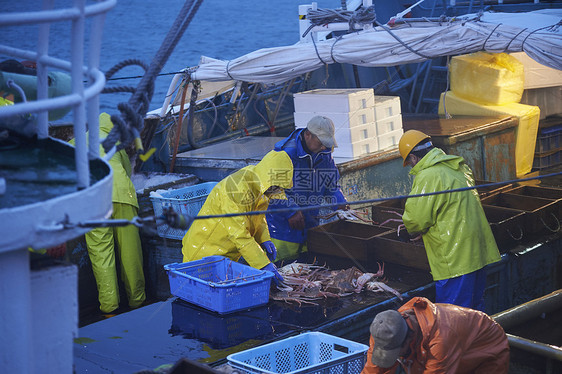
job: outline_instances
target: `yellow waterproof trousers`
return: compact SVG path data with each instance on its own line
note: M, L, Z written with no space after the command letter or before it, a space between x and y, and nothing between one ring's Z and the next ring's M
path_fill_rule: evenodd
M119 307L119 291L115 261L115 252L119 257L121 276L125 288L130 308L138 308L145 301L145 282L143 270L143 261L142 250L138 228L132 224L124 227L103 227L94 229L85 235L88 251L97 285L100 305L100 310L105 313L109 313ZM137 214L137 208L129 204L113 203L113 213L112 218L132 220Z
M307 247L306 243L295 243L277 239L271 237L271 240L274 244L277 250L277 256L275 260L276 264L280 261L285 261L285 265L297 259L300 254L307 252Z

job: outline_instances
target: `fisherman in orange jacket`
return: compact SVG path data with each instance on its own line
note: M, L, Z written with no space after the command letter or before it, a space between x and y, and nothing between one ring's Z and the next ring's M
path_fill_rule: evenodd
M482 312L450 304L433 303L422 297L414 297L397 310L388 310L377 314L370 327L370 346L367 356L367 361L361 374L406 373L493 373L497 374L508 373L509 363L509 348L506 335L502 327L487 315Z

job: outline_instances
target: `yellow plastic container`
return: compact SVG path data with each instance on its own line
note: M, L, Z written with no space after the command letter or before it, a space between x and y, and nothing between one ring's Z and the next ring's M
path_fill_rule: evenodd
M516 103L500 105L482 105L459 97L454 93L450 91L441 94L439 106L439 115L445 114L445 108L448 114L455 115L489 116L510 115L518 118L519 122L517 133L515 157L516 175L519 178L531 171L533 163L540 113L539 107ZM445 98L445 107L442 102Z
M449 67L451 90L459 97L482 104L493 105L500 105L510 103L516 103L520 101L524 90L524 65L514 57L505 53L494 53L479 52L471 54L452 57Z

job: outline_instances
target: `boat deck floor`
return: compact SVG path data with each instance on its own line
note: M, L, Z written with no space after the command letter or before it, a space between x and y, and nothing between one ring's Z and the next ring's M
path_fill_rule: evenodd
M101 368L115 372L132 372L156 368L161 365L174 363L181 357L209 364L224 362L227 355L304 331L321 331L325 327L355 313L380 304L389 304L386 308L399 306L402 302L393 295L364 293L333 299L319 300L317 305L310 305L272 301L265 305L239 312L223 315L195 306L174 297L80 328L74 354L76 372L98 372ZM388 284L411 297L408 293L430 297L432 291L430 273L388 264L385 268ZM318 262L330 266L337 262L344 268L351 264L342 259L316 258ZM370 272L377 269L364 269Z

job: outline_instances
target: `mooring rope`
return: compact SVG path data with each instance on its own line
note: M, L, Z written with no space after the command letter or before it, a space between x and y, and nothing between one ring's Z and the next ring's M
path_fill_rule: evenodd
M119 71L124 68L128 66L139 66L143 68L145 72L150 68L146 63L141 60L135 59L127 59L120 62L107 71L105 75L106 81L112 80L112 76ZM135 93L136 88L132 86L119 85L119 86L109 87L105 86L101 93L109 93L126 92Z
M144 125L144 116L146 115L154 90L154 82L156 78L183 34L185 30L192 20L203 0L187 0L182 8L163 42L129 101L118 105L120 115L112 115L111 119L114 124L114 128L102 143L106 152L115 146L118 141L121 141L116 150L123 149L134 141L138 152L142 151L142 144L140 140L140 134Z

